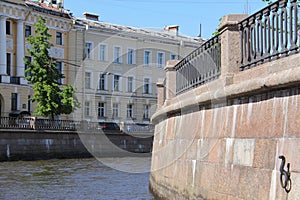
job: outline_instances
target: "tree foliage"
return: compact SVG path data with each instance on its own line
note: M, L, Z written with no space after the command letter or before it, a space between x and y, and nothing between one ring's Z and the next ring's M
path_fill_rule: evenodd
M56 60L49 55L49 50L53 45L49 42L52 36L48 32L48 28L45 24L45 19L41 17L35 25L35 35L29 36L27 40L31 46L28 52L32 58L33 62L30 62L26 59L23 60L28 67L25 71L26 75L27 73L26 79L28 83L33 85L34 96L30 99L38 104L37 105L35 110L35 114L53 118L58 115L65 114L69 114L73 111L78 107L79 107L79 103L77 99L74 95L75 91L71 85L61 86L60 81L58 81L66 77L58 70L56 64Z

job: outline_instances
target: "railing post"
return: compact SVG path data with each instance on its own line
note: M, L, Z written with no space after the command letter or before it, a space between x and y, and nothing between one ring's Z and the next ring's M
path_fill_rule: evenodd
M177 60L168 60L164 69L166 72L166 82L165 86L166 94L165 104L168 105L169 101L176 96L176 71L175 67L177 63L178 64L179 61Z
M231 15L224 16L222 20L222 22L218 28L219 33L220 31L221 41L221 78L225 80L227 82L224 84L232 84L233 78L234 73L237 73L239 70L241 62L241 36L239 32L238 25L238 23L248 16L244 14L229 14Z
M158 96L157 97L157 110L159 110L163 105L165 100L164 89L165 91L164 84L164 79L158 79L158 81L156 85L157 85Z

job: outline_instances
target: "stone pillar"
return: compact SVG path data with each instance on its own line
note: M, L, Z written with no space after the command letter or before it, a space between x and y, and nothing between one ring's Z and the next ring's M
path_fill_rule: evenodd
M165 79L158 79L157 86L158 95L157 98L157 110L158 110L163 106L165 99L165 89L164 85Z
M6 75L6 61L7 63L6 56L7 47L6 42L6 17L2 16L0 16L0 75Z
M168 105L169 101L176 96L176 72L175 67L178 63L180 61L176 60L168 60L165 68L166 74L166 82L165 86L166 94L165 92L166 97L165 104Z
M238 28L238 23L247 17L247 15L243 14L229 14L231 15L224 16L222 20L221 24L218 28L219 33L220 31L221 41L221 78L225 79L226 80L226 84L232 84L234 72L235 73L239 72L240 63L241 59L241 43L240 34Z
M25 69L24 62L24 50L25 46L24 37L24 21L22 20L17 20L17 65L16 76L19 77L24 77L24 67Z

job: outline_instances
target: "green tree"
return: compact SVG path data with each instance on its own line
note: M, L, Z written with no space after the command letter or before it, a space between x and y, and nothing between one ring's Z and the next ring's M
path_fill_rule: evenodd
M27 50L33 59L33 62L30 62L26 59L23 60L28 67L25 71L26 75L27 73L26 79L29 83L33 85L34 96L30 99L38 104L35 110L35 114L40 115L46 117L51 117L53 120L54 116L65 114L69 114L76 109L79 105L78 101L74 94L75 92L74 88L70 85L62 86L59 81L66 77L57 69L56 60L49 55L49 50L53 45L49 42L52 36L48 32L48 28L45 24L45 19L41 17L35 25L35 35L29 36L27 40L31 46L31 48Z

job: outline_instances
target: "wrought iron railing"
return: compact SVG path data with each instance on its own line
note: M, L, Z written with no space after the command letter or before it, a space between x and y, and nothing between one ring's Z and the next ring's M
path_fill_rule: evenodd
M204 43L198 48L182 60L175 66L176 72L176 94L179 94L203 84L216 79L220 76L221 72L221 52L220 35L217 35Z
M83 131L87 133L90 132L96 132L103 133L102 129L98 122L90 122L83 120L84 121L62 120L56 120L46 119L31 117L0 117L0 129L19 129L30 130L65 131ZM123 130L119 129L119 131L123 131L127 133L138 133L136 134L145 133L153 133L154 127L153 125L126 124L123 128ZM117 130L114 131L117 132Z
M266 62L283 57L285 57L299 52L299 30L298 5L297 0L279 0L250 16L238 24L241 35L241 70L245 70Z
M80 122L78 122L70 120L60 120L42 119L36 119L34 125L34 129L43 130L77 130L77 129L80 124Z
M26 118L8 117L0 117L0 128L3 129L33 129L33 118Z

